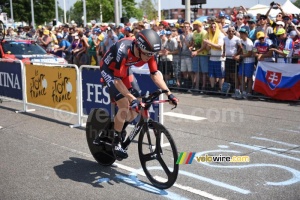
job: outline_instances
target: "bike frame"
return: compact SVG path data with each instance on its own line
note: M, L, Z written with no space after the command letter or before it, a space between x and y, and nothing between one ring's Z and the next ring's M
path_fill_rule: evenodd
M139 122L135 125L134 129L132 130L130 134L127 138L123 143L122 146L126 149L130 144L135 137L139 134L143 127L147 130L148 130L148 122L150 121L154 121L150 118L149 109L152 103L153 104L157 104L162 103L169 102L169 100L157 100L159 101L154 101L151 103L146 103L144 107L140 110L138 116L136 117L140 117L140 118Z

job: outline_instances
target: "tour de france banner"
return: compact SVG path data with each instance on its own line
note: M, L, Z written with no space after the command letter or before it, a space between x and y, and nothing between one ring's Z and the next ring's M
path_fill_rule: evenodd
M76 89L76 70L73 68L51 67L42 66L26 65L26 87L27 99L28 103L32 103L49 107L74 113L78 112L77 111L76 96L77 87Z
M114 111L111 110L111 103L108 88L101 83L100 82L101 75L99 69L83 68L82 73L82 91L83 91L82 95L83 99L82 98L83 108L83 114L88 115L92 109L97 108L106 109L110 114ZM141 90L141 94L144 95L150 92L156 91L157 89L156 85L154 84L149 75L149 69L147 73L143 73L135 72L134 74L136 78ZM159 105L153 105L150 110L150 117L158 121L159 109Z
M0 96L21 100L23 100L22 91L23 91L22 84L22 80L21 67L20 63L10 62L1 62L0 60Z

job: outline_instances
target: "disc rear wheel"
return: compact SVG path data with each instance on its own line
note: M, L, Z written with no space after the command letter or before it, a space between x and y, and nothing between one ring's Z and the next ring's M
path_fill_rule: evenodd
M86 135L87 141L90 151L94 158L99 164L104 166L108 166L112 165L115 161L116 160L113 154L112 149L110 145L107 145L112 143L112 135L111 128L113 127L113 123L112 123L109 115L105 110L99 109L93 109L89 115L86 125ZM94 140L98 137L101 142L97 145L94 144Z

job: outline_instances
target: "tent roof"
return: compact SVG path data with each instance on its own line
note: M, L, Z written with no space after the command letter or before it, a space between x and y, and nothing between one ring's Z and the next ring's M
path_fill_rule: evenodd
M300 14L300 9L296 6L289 0L288 0L282 5L282 10L283 8L284 12L292 14Z

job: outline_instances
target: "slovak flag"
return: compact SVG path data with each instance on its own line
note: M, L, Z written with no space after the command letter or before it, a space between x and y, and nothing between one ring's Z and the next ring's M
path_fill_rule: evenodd
M300 100L300 65L298 64L279 63L263 62L259 62L256 71L256 75L253 87L254 91L258 92L274 99L283 100Z

